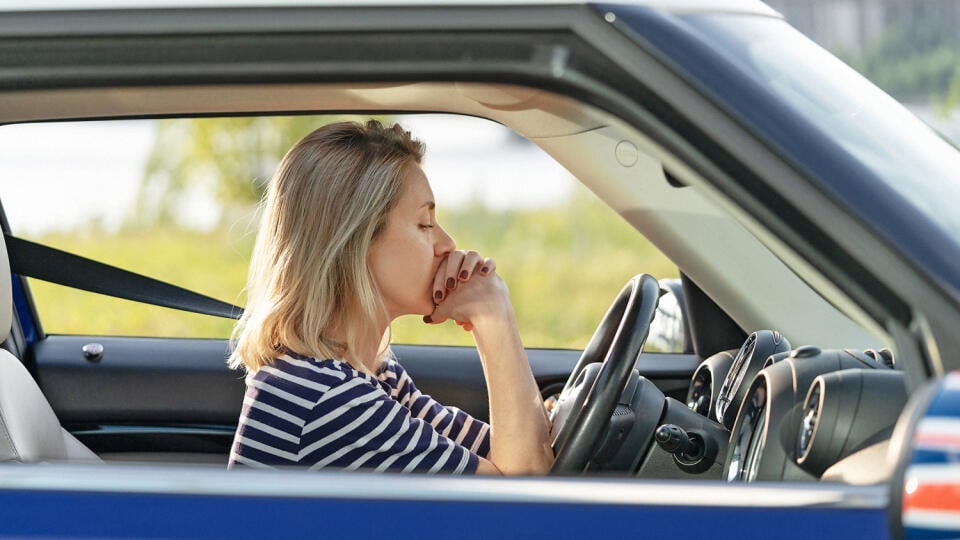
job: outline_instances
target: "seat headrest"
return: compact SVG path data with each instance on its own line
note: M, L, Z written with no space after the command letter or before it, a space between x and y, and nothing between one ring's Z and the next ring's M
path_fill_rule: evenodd
M13 312L13 303L11 275L5 239L0 242L0 341L4 340L9 335L11 327Z

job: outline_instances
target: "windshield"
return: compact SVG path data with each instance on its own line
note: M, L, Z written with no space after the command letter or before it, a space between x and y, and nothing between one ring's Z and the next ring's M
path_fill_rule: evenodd
M920 210L933 223L956 241L960 238L960 212L955 211L960 200L960 153L901 105L846 65L780 19L732 15L688 15L682 19L701 32L727 58L787 106L818 128L902 197Z

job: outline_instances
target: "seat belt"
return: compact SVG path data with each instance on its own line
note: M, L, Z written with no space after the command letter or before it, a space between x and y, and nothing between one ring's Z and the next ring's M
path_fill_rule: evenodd
M242 314L243 308L161 281L74 254L5 234L5 238L11 271L15 274L73 288L137 302L208 315L236 319Z

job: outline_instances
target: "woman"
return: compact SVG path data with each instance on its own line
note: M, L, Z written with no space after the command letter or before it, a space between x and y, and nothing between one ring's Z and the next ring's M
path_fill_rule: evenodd
M234 333L235 346L229 365L247 370L247 390L229 465L269 466L463 473L540 474L548 472L553 460L544 410L521 343L507 287L495 271L495 262L472 251L457 251L453 240L436 221L434 196L420 165L424 147L396 124L389 129L374 120L366 124L338 123L319 128L296 144L283 159L270 184L249 273L247 308ZM446 408L421 393L388 349L390 324L397 316L423 314L425 323L438 324L451 318L474 335L488 385L491 422L489 426L454 408Z

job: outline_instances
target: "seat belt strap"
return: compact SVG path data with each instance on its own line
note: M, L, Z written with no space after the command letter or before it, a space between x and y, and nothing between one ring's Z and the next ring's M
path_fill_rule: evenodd
M114 297L180 310L220 317L238 319L243 312L242 308L177 286L74 254L5 234L6 244L11 271L15 274L52 283Z

